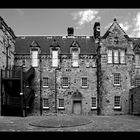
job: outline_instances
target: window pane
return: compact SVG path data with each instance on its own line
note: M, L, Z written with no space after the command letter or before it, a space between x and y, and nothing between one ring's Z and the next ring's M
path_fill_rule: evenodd
M116 107L120 108L120 96L114 96L114 107Z
M120 85L120 79L121 81L120 73L114 73L114 85Z
M64 107L64 99L59 99L59 107Z
M122 50L120 52L120 63L125 63L125 52L126 51Z
M54 51L53 49L52 54L52 67L58 67L58 61L59 63L58 58L58 51Z
M108 50L108 63L112 63L112 50Z
M135 62L136 66L140 66L140 55L135 55Z
M135 79L135 86L140 86L140 79Z
M114 50L114 63L119 63L118 54L118 50Z
M62 82L63 86L68 86L68 77L63 77L63 81Z
M32 51L32 66L34 67L38 67L38 51Z
M47 98L44 98L43 101L43 108L48 108L49 106L49 102Z
M78 63L79 57L78 51L73 51L72 54L72 66L74 67L78 67Z
M48 77L44 77L43 80L43 86L48 86L49 84L49 78Z
M82 86L87 86L87 78L85 77L83 78L82 79Z
M96 98L97 97L92 97L92 107L96 108L94 107L96 107L96 101L97 103Z

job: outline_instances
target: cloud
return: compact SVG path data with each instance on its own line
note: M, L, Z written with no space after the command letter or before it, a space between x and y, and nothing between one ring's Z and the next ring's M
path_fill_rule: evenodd
M119 23L119 24L124 31L126 32L133 26L129 24L127 20L126 22L122 23Z
M77 26L76 28L79 29L83 28L85 24L90 23L94 22L92 21L95 20L99 21L101 18L102 17L96 16L99 12L97 10L93 10L89 9L87 10L85 10L73 13L72 16L73 16L73 20L77 20L77 24L76 22Z
M133 28L131 33L130 36L136 37L140 37L140 12L139 12L135 15L137 16L133 18L132 21Z
M20 16L23 16L24 15L24 11L21 9L16 9L16 10Z

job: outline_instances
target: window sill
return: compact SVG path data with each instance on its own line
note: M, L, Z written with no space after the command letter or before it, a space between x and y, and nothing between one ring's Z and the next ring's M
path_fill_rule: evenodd
M49 107L43 107L44 110L49 110Z
M68 89L70 87L68 86L62 86L63 89Z
M96 107L91 107L91 110L96 110L98 108Z
M41 86L44 88L48 88L50 86Z
M121 85L119 84L113 84L115 88L116 87L121 87Z
M123 109L120 107L114 107L114 111L115 110L121 111Z
M64 110L66 108L62 107L58 107L59 110Z
M82 89L87 89L89 87L87 86L81 86Z

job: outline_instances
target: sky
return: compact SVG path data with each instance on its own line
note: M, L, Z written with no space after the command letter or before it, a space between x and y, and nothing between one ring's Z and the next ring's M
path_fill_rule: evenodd
M81 35L92 36L93 34L93 27L95 22L100 22L101 30L101 37L105 33L113 22L114 18L116 18L119 24L129 37L140 37L140 9L93 9L89 8L85 9L15 9L11 8L13 9L0 9L0 15L4 20L7 24L8 26L12 28L16 36L25 35L60 35L64 36L67 35L67 28L69 27L73 27L74 29L74 35Z

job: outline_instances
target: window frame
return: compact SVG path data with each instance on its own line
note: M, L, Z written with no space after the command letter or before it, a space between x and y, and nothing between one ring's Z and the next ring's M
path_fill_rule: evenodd
M96 96L95 96L91 98L91 109L97 109L97 98ZM96 106L93 106L93 103L96 105ZM93 102L93 101L94 98L95 102Z
M121 96L117 95L115 96L114 97L114 109L121 109ZM116 97L117 98L119 97L119 101L118 99L116 101ZM116 103L117 101L117 105L116 107ZM118 105L118 103L119 103L119 104Z
M135 66L136 68L140 68L140 54L135 54L135 61ZM137 55L138 57L138 61L137 61L136 60L137 60L136 57ZM137 62L138 62L137 64L136 62Z
M116 86L120 86L121 84L121 74L120 73L113 73L113 85ZM119 82L120 83L115 82L118 81L115 79L120 79L118 80ZM117 74L119 75L118 78L117 76L116 78Z
M60 98L58 99L58 109L65 109L65 103L64 103L64 98ZM63 106L59 106L62 105L62 103L63 103ZM63 101L63 102L62 101Z
M39 57L39 53L38 49L31 49L31 61L32 67L38 67L39 65L39 59L38 59ZM37 52L37 57L34 58L33 56L33 52ZM34 60L37 60L35 63L36 64L38 65L34 65L33 66L34 62Z
M62 77L62 86L63 88L69 88L69 77ZM67 78L65 79L65 78ZM67 79L67 80L66 80ZM66 82L67 81L67 82Z
M49 109L49 99L47 98L43 98L42 103L43 110L44 109ZM44 106L44 101L47 100L47 106Z
M72 58L71 56L72 62L71 66L72 64L72 67L76 68L79 67L79 60L80 48L75 47L71 47L71 52ZM74 56L74 52L75 53L77 54L76 58L77 57L75 60ZM77 65L74 65L74 62L77 62Z
M43 80L42 85L42 87L49 87L49 77L43 77L42 80ZM47 85L44 85L44 79L48 80L46 81Z
M84 88L88 88L88 78L86 77L82 77L81 80L81 87ZM86 80L86 86L85 83L85 78ZM84 80L84 81L83 82L83 80ZM84 83L84 84L83 85L83 83Z

